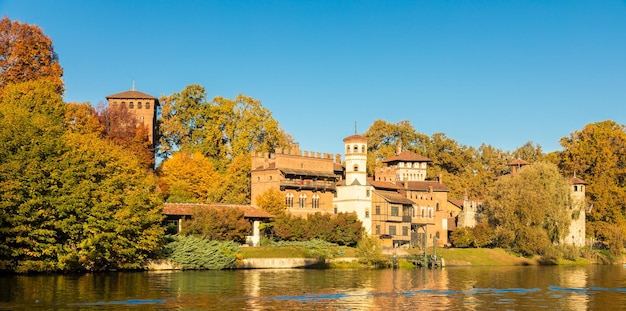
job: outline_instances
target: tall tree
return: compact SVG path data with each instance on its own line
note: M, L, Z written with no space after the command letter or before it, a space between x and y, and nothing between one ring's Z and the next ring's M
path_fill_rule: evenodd
M586 125L582 130L573 132L570 136L561 139L561 145L565 148L560 154L560 167L567 174L571 176L575 175L590 183L586 188L586 194L593 204L593 208L587 216L587 232L609 245L614 245L612 251L619 252L623 246L624 236L626 236L626 188L626 127L610 120L600 122Z
M31 25L17 21L11 21L8 17L0 18L0 90L12 83L24 82L30 80L47 79L55 85L55 91L62 95L63 89L63 84L62 79L63 71L60 65L58 57L53 48L52 41L49 37L44 34L42 29L35 25Z
M500 247L510 247L509 243L513 243L513 248L525 255L544 255L547 247L560 241L566 234L571 220L570 210L571 202L568 182L560 173L555 165L543 162L537 162L521 170L517 175L502 177L494 184L485 201L485 213L489 222L496 230L496 244Z
M204 87L197 85L189 85L184 90L161 99L162 106L162 117L160 129L160 143L159 152L163 155L168 156L172 154L174 150L181 150L191 152L199 152L209 158L220 171L224 171L237 155L248 155L252 150L266 152L271 152L277 147L287 147L291 142L288 135L283 132L269 110L262 106L260 101L240 94L234 100L216 96L213 100L208 101Z

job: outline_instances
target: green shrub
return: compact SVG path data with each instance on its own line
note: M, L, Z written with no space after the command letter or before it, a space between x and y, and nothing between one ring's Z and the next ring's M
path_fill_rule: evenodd
M178 235L172 237L172 241L166 245L166 258L176 263L180 264L182 269L188 269L193 270L198 269L205 269L218 270L236 267L238 256L241 252L239 245L231 241L224 241L224 242L209 240L193 236L186 236Z

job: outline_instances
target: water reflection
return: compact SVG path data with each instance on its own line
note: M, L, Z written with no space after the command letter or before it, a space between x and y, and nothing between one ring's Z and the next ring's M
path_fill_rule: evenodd
M534 310L538 309L559 310L606 310L619 308L626 304L626 270L620 266L592 266L588 267L448 267L443 269L387 270L309 270L297 269L275 270L206 271L84 274L86 275L0 276L0 310L128 310L288 310L402 310L409 309L444 310Z

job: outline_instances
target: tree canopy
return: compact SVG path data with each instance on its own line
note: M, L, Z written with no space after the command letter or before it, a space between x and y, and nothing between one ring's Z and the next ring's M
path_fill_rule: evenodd
M59 62L58 56L54 50L51 39L43 33L42 29L35 25L31 25L17 21L12 21L7 17L3 17L0 21L0 90L9 84L42 79L47 79L55 85L55 91L62 95L63 89L63 83L61 79L63 72Z

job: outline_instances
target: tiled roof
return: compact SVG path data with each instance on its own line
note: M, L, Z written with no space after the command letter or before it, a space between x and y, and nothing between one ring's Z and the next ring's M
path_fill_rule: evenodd
M151 95L141 92L134 90L131 90L123 92L107 96L105 97L108 99L157 99L157 98Z
M460 199L448 199L448 203L449 202L455 206L462 209L463 208L463 204L464 200Z
M384 160L383 159L383 163L397 162L401 161L408 162L429 162L433 161L428 158L415 153L411 151L404 151L399 154L395 155Z
M215 208L220 209L233 208L243 210L245 218L271 218L276 217L260 209L247 205L239 205L217 204L184 203L164 203L163 210L163 214L167 215L192 216L197 209L204 209Z
M407 204L411 205L415 203L414 202L397 192L393 191L392 191L375 190L374 192L386 200L391 203L403 204Z
M355 134L354 134L343 139L344 142L367 142L367 137L361 135Z
M450 192L449 188L445 184L438 181L413 181L407 183L407 190L427 191L432 187L434 192Z
M529 165L530 163L526 161L519 158L513 161L508 164L509 166L516 165Z
M370 178L367 179L367 180L369 184L378 189L392 189L396 190L402 188L397 185L393 183L385 181L375 181L374 179Z
M576 177L573 177L569 179L569 182L572 184L582 184L586 185L589 184L585 181L581 179Z

